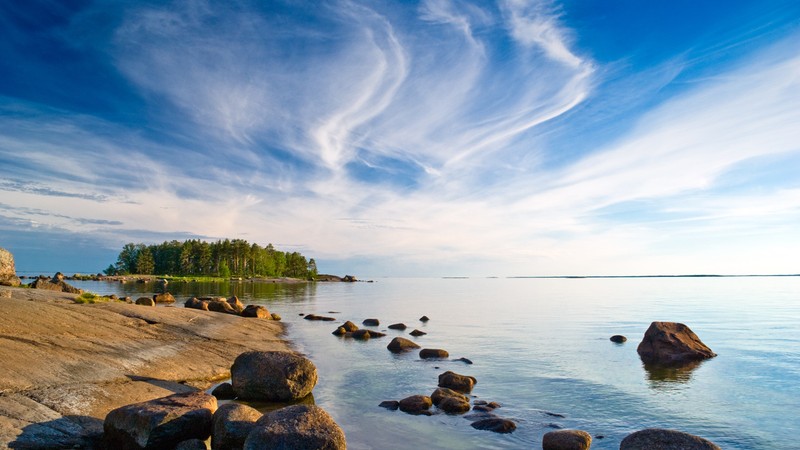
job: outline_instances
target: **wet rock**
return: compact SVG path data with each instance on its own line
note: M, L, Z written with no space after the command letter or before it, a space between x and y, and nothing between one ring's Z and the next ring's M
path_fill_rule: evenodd
M398 353L420 348L420 346L412 341L405 338L399 337L395 337L387 346L388 350L394 353Z
M372 336L372 332L368 330L357 330L350 333L350 335L353 339L360 340L367 340L371 338Z
M139 297L135 302L135 304L139 305L148 306L156 306L155 302L152 298L146 297Z
M237 296L233 296L226 299L229 304L237 314L241 314L243 312L244 308L244 307L243 303L239 300Z
M198 439L189 439L191 440L186 440L179 443L173 450L207 450L208 448L206 445L205 441Z
M477 411L463 416L463 418L469 420L473 422L485 419L493 418L497 418L499 417L490 411Z
M365 326L378 326L380 325L380 321L378 319L374 318L367 318L369 319L366 319L361 323Z
M48 290L52 291L78 294L82 293L82 291L66 283L63 279L63 275L59 271L52 279L42 278L38 278L28 285L31 288Z
M389 329L399 330L403 330L407 329L407 326L405 324L401 323L397 323L388 326Z
M336 319L332 317L321 316L313 314L308 314L304 316L305 321L306 320L315 321L335 321Z
M254 318L267 319L272 319L269 310L265 307L261 305L251 305L246 306L241 313L242 317Z
M399 407L399 402L397 401L382 401L379 405L379 407L382 407L391 410L397 410Z
M418 337L424 335L428 334L424 332L417 329L414 329L413 331L409 333L412 336Z
M560 430L548 432L544 435L542 445L544 450L588 450L591 445L592 439L590 434L584 431L578 430Z
M485 430L500 433L511 433L516 429L516 425L513 421L506 419L495 417L479 420L471 424L472 427L479 430Z
M480 405L476 404L477 405L474 405L472 409L477 412L490 412L494 411L495 408L492 407L487 404Z
M10 252L5 249L0 247L0 285L16 287L21 285L21 280L16 275L15 264L13 256Z
M432 401L430 397L422 395L413 395L399 401L399 409L406 413L416 415L428 413L430 408L432 405Z
M453 397L467 401L469 400L467 396L461 393L448 388L444 388L440 387L435 390L431 395L431 399L434 405L438 406L441 401L449 397Z
M213 417L213 429L211 441L211 446L212 450L238 450L242 448L248 436L257 422L263 416L260 412L254 408L242 404L234 403L229 403L219 407Z
M281 316L274 312L270 314L271 318L271 320L280 321L282 320Z
M610 341L614 342L615 343L623 343L627 341L627 339L625 336L621 335L614 335L610 337Z
M669 322L653 322L645 333L644 338L636 350L645 364L670 365L679 365L691 362L715 357L716 355L710 348L705 345L689 327L681 323Z
M266 352L253 351L240 354L231 368L231 377L234 390L239 398L256 400L277 401L287 401L300 399L311 393L317 381L317 370L313 363L305 357L293 353L281 351L272 351Z
M344 327L339 327L331 334L338 336L343 336L348 333L347 332Z
M443 411L448 414L464 414L470 411L470 405L468 400L462 398L456 397L444 397L437 406L437 407Z
M207 302L208 310L210 311L230 314L235 315L239 315L241 312L234 308L228 300L222 297L218 298L213 298L209 299L203 298L199 299L202 301Z
M203 310L208 310L208 301L203 301L193 296L184 303L184 307L187 308Z
M213 413L217 410L217 399L211 395L198 392L169 395L165 397L121 407L109 412L104 421L104 438L108 447L121 450L134 449L154 449L173 448L181 442L190 439L206 440L211 434Z
M476 377L461 375L450 371L444 373L439 375L438 380L438 387L445 387L463 393L470 393L477 382Z
M449 357L449 353L445 350L441 349L421 349L418 356L422 359L444 359Z
M427 316L423 315L419 320L422 322L428 322L430 320Z
M231 383L225 382L214 388L211 394L219 400L230 400L236 398L236 394Z
M675 430L659 429L654 428L637 431L624 438L620 444L620 450L720 450L720 447L712 442L697 436Z
M341 327L345 329L348 332L353 332L358 330L358 328L354 323L350 321L346 321Z
M169 293L168 292L166 293L162 293L153 295L153 298L154 302L159 303L173 303L176 301L174 297Z
M462 358L459 358L452 361L465 362L463 363L470 365L474 363L469 359L464 357L460 357Z
M344 433L327 412L315 405L293 405L268 413L258 420L244 443L243 450L258 450L270 448L288 450L323 449L328 450L346 450L346 441Z
M384 333L373 330L358 330L357 332L353 332L355 333L363 331L365 332L368 331L370 335L371 338L377 338L384 337L387 335Z

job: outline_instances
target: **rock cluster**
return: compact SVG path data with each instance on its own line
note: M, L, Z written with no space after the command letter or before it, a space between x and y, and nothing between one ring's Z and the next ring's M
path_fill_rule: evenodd
M237 315L250 318L258 318L270 320L281 320L280 316L274 313L270 313L266 307L259 305L249 305L245 306L235 295L229 298L221 297L193 297L189 299L184 303L184 307L201 310Z
M57 272L51 279L40 277L27 285L31 288L38 289L42 289L59 292L63 292L77 294L81 294L83 291L70 285L64 281L64 277L61 272Z

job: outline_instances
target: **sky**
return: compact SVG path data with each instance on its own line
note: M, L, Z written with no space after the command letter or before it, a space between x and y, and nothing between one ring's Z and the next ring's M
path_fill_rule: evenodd
M343 1L153 1L29 0L0 3L0 245L14 253L18 272L98 272L113 262L125 242L155 244L168 240L238 238L315 258L320 272L364 276L482 276L800 273L800 1L499 0Z

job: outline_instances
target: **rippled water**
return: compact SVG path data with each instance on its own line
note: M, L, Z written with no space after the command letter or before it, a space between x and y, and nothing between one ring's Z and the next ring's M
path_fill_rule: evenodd
M794 277L749 278L519 279L378 279L373 283L346 283L286 285L241 283L169 285L181 302L186 296L204 294L238 295L246 303L261 303L282 315L297 349L310 357L319 369L320 380L314 391L315 402L331 413L347 434L348 448L541 448L541 435L557 427L583 429L594 435L593 449L616 449L626 434L647 427L675 428L707 438L727 449L795 449L800 394L800 278ZM474 397L503 404L497 414L516 421L519 428L509 436L474 430L463 416L412 416L378 407L379 402L419 394L429 395L436 387L438 374L448 370L477 377ZM719 356L687 370L654 372L644 369L635 350L651 320L676 321L689 325ZM393 355L385 347L394 335L406 335L415 327L429 334L415 339L422 347L447 349L452 358L468 357L474 365L451 361L421 361L416 354ZM405 332L386 330L388 336L363 343L330 335L337 325L349 319L358 324L369 316L381 319L381 330L391 323L403 322L411 327ZM155 289L149 284L74 283L95 292L135 295ZM300 312L336 316L337 322L303 321ZM613 334L627 335L629 342L619 345L607 340ZM432 318L426 325L417 320L422 314Z

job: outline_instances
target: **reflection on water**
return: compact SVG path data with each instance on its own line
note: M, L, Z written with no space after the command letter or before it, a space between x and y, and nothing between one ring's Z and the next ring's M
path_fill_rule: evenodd
M650 387L656 389L673 389L675 384L686 383L690 381L692 372L696 370L701 365L702 361L691 361L681 365L668 365L670 366L643 363L643 367L647 375L647 379L650 383Z
M312 300L317 295L318 283L286 283L254 282L246 281L196 282L171 281L168 285L168 291L181 303L190 297L213 296L237 296L244 302L255 299L268 302L272 300L295 302L302 302ZM71 283L77 287L96 293L104 295L113 293L122 296L129 296L135 298L141 296L150 296L161 291L161 286L158 281L150 282L95 282L77 281Z

